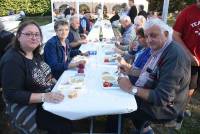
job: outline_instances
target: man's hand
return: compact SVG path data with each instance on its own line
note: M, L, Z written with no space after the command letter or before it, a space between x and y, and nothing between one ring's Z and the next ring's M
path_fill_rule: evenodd
M126 77L119 77L118 80L119 85L121 89L129 93L131 92L132 88L133 85L131 84L130 80Z
M78 65L81 64L85 65L86 63L86 61L85 60L81 60L77 62L76 63L76 67L80 66Z
M82 34L80 35L81 39L87 39L87 35L86 34Z
M126 62L122 57L119 62L121 64L117 66L119 67L117 68L119 68L121 73L125 74L129 74L131 72L131 68L132 66Z
M126 62L124 58L121 57L118 61L121 65L124 65L129 66L129 63Z
M194 89L190 89L188 93L188 96L191 97L192 97L193 93L194 93Z
M192 65L196 66L200 66L200 64L198 60L195 56L192 56Z
M78 41L80 45L81 44L87 44L88 41L86 39L82 39Z
M80 54L80 55L85 56L89 56L89 51L85 52Z
M125 53L125 52L120 49L116 47L114 48L113 48L115 52L123 56Z

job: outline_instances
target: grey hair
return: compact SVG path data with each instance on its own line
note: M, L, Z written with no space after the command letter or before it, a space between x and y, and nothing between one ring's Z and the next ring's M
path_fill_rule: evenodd
M120 22L122 22L127 21L131 23L131 21L130 17L126 15L122 15L120 18Z
M54 30L57 31L59 26L67 25L68 27L68 23L66 19L59 19L55 22L54 26Z
M134 20L134 24L142 24L141 27L144 27L145 21L146 23L146 18L144 16L140 15L138 16L136 16Z
M70 17L70 22L69 20L70 24L72 24L74 20L79 19L79 15L77 14L74 15Z
M164 32L162 33L167 32L168 32L168 41L172 41L173 37L172 38L173 32L172 27L171 27L165 23L165 22L158 18L152 18L147 21L146 22L144 26L144 30L148 29L154 26L158 26L161 30L161 32Z
M1 20L0 22L0 31L4 30L4 26Z

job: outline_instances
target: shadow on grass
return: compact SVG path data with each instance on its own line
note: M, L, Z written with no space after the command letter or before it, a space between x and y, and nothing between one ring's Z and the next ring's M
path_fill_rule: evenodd
M51 23L52 19L51 21L51 16L39 16L35 17L25 17L24 21L25 20L33 20L40 24L41 25L45 25Z

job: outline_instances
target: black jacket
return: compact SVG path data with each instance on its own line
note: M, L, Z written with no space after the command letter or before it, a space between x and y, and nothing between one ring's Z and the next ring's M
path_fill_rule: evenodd
M134 20L137 15L137 9L135 5L133 5L129 11L128 15L130 18L132 23L134 24Z
M9 45L11 42L14 36L14 34L10 32L3 30L0 32L0 58L1 58L9 46Z

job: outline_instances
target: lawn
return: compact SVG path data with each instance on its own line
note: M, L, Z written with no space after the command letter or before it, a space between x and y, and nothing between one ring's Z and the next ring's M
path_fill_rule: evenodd
M34 20L40 24L41 25L45 25L49 23L51 23L52 19L51 21L51 16L39 16L35 17L27 17L23 20Z

